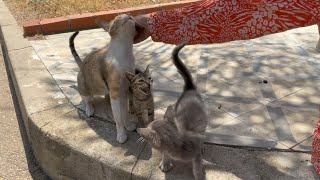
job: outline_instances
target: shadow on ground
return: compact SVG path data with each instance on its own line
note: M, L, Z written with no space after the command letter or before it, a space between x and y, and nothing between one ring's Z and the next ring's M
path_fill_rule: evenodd
M151 158L151 152L141 157L140 156L141 153L148 148L150 149L152 147L146 146L145 147L143 143L139 143L139 137L140 137L136 131L132 132L127 131L128 139L125 144L119 144L116 140L116 133L112 134L106 133L104 128L102 127L105 125L112 126L113 129L116 129L115 124L113 120L111 107L109 98L106 99L102 97L98 97L94 99L93 104L95 110L95 114L93 118L88 118L84 113L82 106L80 104L80 108L78 110L79 117L87 123L96 133L99 137L103 139L114 147L120 147L126 150L126 152L123 156L129 156L134 155L137 159L142 158L144 159L142 160L147 160ZM95 121L92 119L95 119L99 121ZM101 124L103 123L104 125Z
M10 91L14 107L15 115L16 113L16 118L18 122L20 134L21 139L23 144L29 172L33 179L36 180L51 180L43 171L36 160L32 150L25 126L23 118L22 113L19 106L18 99L19 94L16 94L16 92L13 85L13 79L10 74L9 72L9 68L8 61L4 60L7 75L9 84ZM7 57L5 53L4 54L0 54L0 56L4 55L6 59ZM0 48L5 49L2 43Z

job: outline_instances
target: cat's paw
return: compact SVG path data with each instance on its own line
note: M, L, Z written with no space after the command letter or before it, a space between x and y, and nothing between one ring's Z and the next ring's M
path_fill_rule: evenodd
M171 170L173 167L173 165L171 161L163 161L163 159L160 163L159 167L163 172L167 172Z
M85 114L89 117L93 116L94 112L94 108L93 108L92 104L88 104L86 105Z
M127 140L127 134L125 133L117 133L117 141L121 144L125 143Z
M126 130L130 131L134 131L136 128L136 124L133 122L129 120L128 120L125 126Z

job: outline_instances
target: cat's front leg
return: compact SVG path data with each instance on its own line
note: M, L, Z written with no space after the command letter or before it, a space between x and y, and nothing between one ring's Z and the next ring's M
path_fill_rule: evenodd
M132 92L128 91L129 102L128 104L129 108L128 115L129 119L128 120L129 124L131 121L131 126L130 124L127 128L126 126L127 130L128 130L132 131L136 129L136 124L134 124L138 122L137 117L137 111L134 105L134 104L133 100L134 101ZM132 127L129 127L130 126Z
M196 155L192 161L193 171L193 173L195 180L206 180L206 174L203 166L202 157L201 153L197 154L199 155Z
M134 131L136 128L136 124L134 122L134 118L135 116L130 113L128 108L128 104L130 100L130 91L129 93L128 88L124 88L128 86L127 85L126 83L123 87L124 92L125 91L122 96L123 100L122 98L123 101L122 101L124 109L122 113L124 113L126 115L124 119L123 119L125 127L128 131Z
M115 98L111 98L111 106L114 119L114 120L116 124L117 136L117 140L119 143L123 143L127 140L127 136L126 131L124 126L124 122L123 119L124 119L122 111L123 111L121 105L121 98L119 97Z
M173 167L172 160L168 155L164 154L163 153L162 161L160 163L159 167L163 172L167 172L171 170Z
M134 106L137 119L138 122L140 127L146 127L144 123L143 112L144 107L143 106L140 102L139 104L136 99L133 99L133 104Z
M150 107L147 112L148 114L148 123L149 123L153 121L154 121L154 107Z
M144 123L143 114L143 112L141 111L142 110L137 108L136 111L136 116L140 127L146 127Z
M142 111L142 119L145 127L147 127L147 126L149 123L148 110L144 108Z
M121 82L112 81L116 83L109 83L110 99L112 111L116 125L117 133L117 141L120 143L124 143L127 139L127 135L125 127L127 126L128 108L128 100L127 91L126 87L124 83L120 81Z
M136 112L133 101L133 96L132 92L129 91L128 95L129 93L129 113L131 114L135 114Z

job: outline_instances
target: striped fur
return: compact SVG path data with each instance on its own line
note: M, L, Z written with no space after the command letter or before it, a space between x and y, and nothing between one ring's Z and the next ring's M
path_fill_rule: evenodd
M81 59L78 54L75 48L74 41L75 37L79 34L79 31L76 31L69 39L69 44L70 50L78 66L81 67L82 62Z
M130 87L129 89L131 94L130 103L130 109L131 113L133 113L137 116L140 126L145 127L151 122L154 120L154 104L152 92L152 83L153 81L150 73L149 72L149 65L144 72L140 71L137 68L135 74L133 74L128 72L127 71L126 76L130 83Z

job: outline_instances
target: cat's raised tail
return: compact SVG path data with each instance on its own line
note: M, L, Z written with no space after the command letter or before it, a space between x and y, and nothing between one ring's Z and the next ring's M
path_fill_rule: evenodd
M172 53L172 57L174 65L175 65L178 70L180 74L183 78L185 82L184 89L184 91L191 90L195 90L196 88L195 84L193 82L192 77L190 73L184 64L179 57L179 51L187 44L183 43L181 44L176 46L173 51Z
M73 56L76 61L76 62L78 65L80 67L82 63L81 59L78 54L76 50L75 51L74 41L75 37L79 34L79 31L76 31L76 32L72 34L72 35L69 39L69 45L71 52Z

